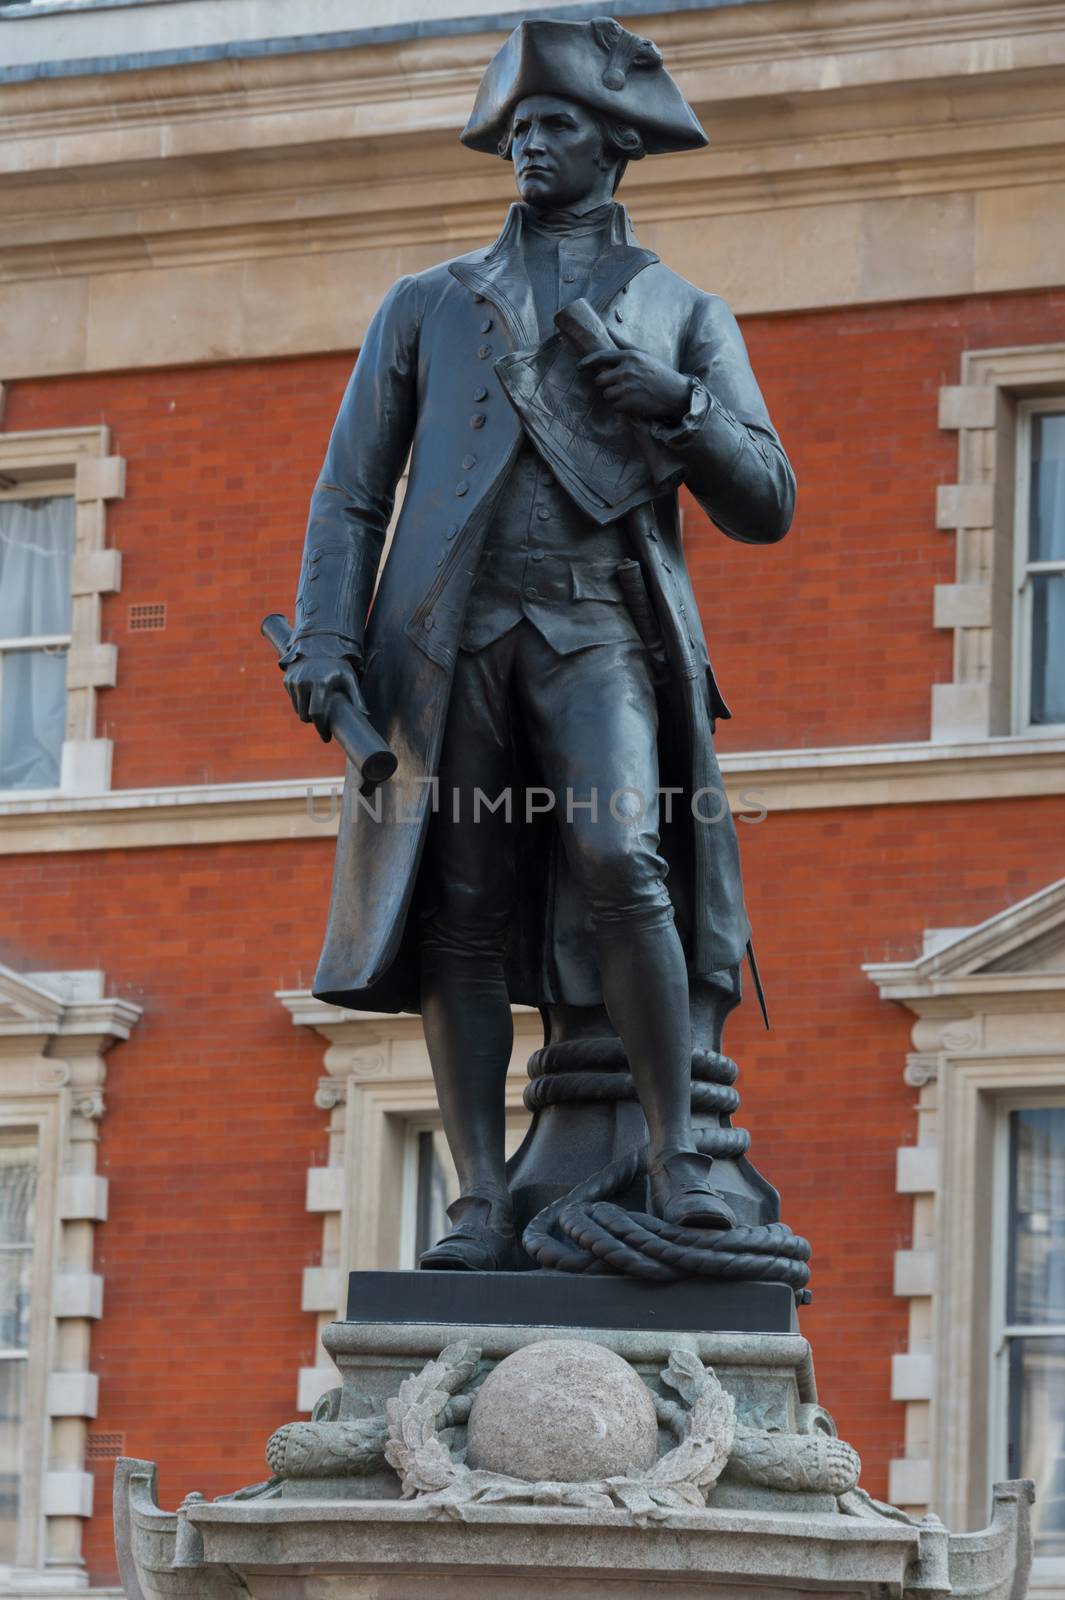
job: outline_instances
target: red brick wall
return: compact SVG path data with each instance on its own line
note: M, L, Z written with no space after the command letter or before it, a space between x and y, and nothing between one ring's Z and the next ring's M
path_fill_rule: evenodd
M97 1433L124 1433L126 1452L160 1460L162 1500L172 1507L191 1488L215 1494L265 1475L261 1449L272 1428L293 1415L296 1369L313 1361L314 1320L300 1311L300 1270L317 1259L321 1222L304 1211L305 1168L323 1156L325 1119L312 1105L323 1043L293 1030L272 991L309 982L325 912L331 849L326 841L8 859L0 892L0 958L22 969L103 967L111 989L146 1006L143 1024L111 1054L100 1167L112 1180L112 1211L97 1240L107 1297L92 1356L102 1379ZM860 963L914 951L925 926L969 926L1065 873L1059 800L781 814L741 831L750 901L775 1027L765 1036L750 1004L730 1031L757 1163L783 1192L786 1220L815 1241L815 1301L803 1321L815 1344L822 1397L866 1459L865 1486L884 1494L888 1459L902 1450L903 1408L889 1400L889 1356L905 1346L907 1307L891 1295L892 1252L909 1241L910 1204L894 1194L895 1148L914 1137L914 1095L901 1080L910 1022L878 1001ZM765 551L729 543L689 512L689 552L720 676L737 716L721 742L732 749L927 738L930 683L950 676L950 638L931 628L932 584L953 577L953 540L933 528L935 486L955 476L955 438L936 429L937 387L958 380L963 349L1063 337L1065 295L1033 295L747 320L752 356L800 479L800 515L789 541ZM256 625L265 610L290 608L307 497L350 362L326 357L12 385L4 427L11 430L106 422L129 465L127 498L109 509L109 537L124 555L124 592L105 603L105 632L121 645L119 686L101 696L101 729L114 737L118 786L234 781L334 771L336 758L292 719ZM86 1546L97 1579L113 1573L105 1475ZM129 635L126 607L165 599L167 631Z
M724 750L927 739L931 683L951 678L951 635L932 628L932 586L954 578L954 539L934 528L935 487L956 477L956 437L937 428L937 388L959 379L962 350L1065 338L1065 293L1039 293L746 319L752 359L801 484L796 525L785 543L763 550L727 541L692 507L687 515L689 557L721 682L736 715L721 737ZM100 697L100 729L115 739L115 786L236 781L338 771L335 754L292 720L257 625L266 610L291 609L309 494L350 366L349 356L332 356L12 384L5 430L106 422L128 464L128 496L108 511L109 541L123 551L123 593L104 602L105 635L120 644L118 686ZM128 605L163 600L169 605L166 632L128 634Z
M99 1168L112 1180L110 1217L98 1232L97 1265L106 1281L105 1315L93 1339L93 1366L102 1375L97 1433L124 1433L126 1452L159 1460L162 1502L172 1508L191 1488L215 1495L265 1476L262 1448L271 1430L294 1415L296 1371L314 1360L314 1319L300 1312L301 1268L317 1261L322 1224L304 1210L305 1169L325 1157L325 1118L312 1103L325 1042L293 1029L272 992L309 981L324 914L331 850L325 841L13 859L5 867L0 959L30 968L101 966L112 988L146 1007L133 1038L110 1053ZM907 1308L892 1295L893 1251L909 1242L912 1206L894 1192L895 1151L915 1138L914 1096L901 1077L910 1034L906 1013L881 1004L860 963L913 953L926 925L971 925L1065 873L1060 800L1046 800L778 814L741 831L748 891L774 1023L766 1035L751 1001L734 1021L726 1045L741 1063L742 1123L752 1131L758 1167L783 1191L785 1220L814 1241L814 1305L803 1314L804 1331L813 1339L822 1399L865 1460L865 1487L883 1496L888 1459L902 1451L904 1409L889 1398L890 1356L906 1344ZM102 1463L86 1552L97 1579L112 1573L108 1469Z
M310 983L328 890L332 851L327 841L7 858L0 895L0 960L23 970L100 968L110 991L145 1008L131 1039L110 1051L98 1169L111 1180L109 1218L97 1231L96 1268L105 1278L104 1316L93 1333L92 1366L100 1375L100 1406L93 1433L124 1435L126 1454L159 1459L162 1499L171 1507L193 1488L212 1495L268 1477L262 1450L270 1431L295 1415L297 1368L315 1361L315 1320L300 1311L302 1268L319 1262L322 1220L305 1210L306 1170L326 1159L325 1118L312 1104L325 1042L296 1029L273 996L276 989ZM96 1513L86 1532L86 1558L101 1579L114 1572L110 1518L110 1460L96 1465Z
M127 459L127 497L108 508L108 542L123 552L122 593L104 601L104 637L119 644L118 684L99 701L98 731L115 740L115 787L233 782L340 771L336 753L295 720L282 689L280 673L257 629L267 611L291 613L308 502L352 361L348 355L99 376L12 385L4 430L108 423L113 450ZM128 632L129 605L160 602L168 605L165 632Z
M800 485L795 525L782 545L760 549L727 541L693 508L685 521L689 559L720 682L735 718L721 733L725 750L925 740L930 736L930 684L952 680L952 634L932 628L933 585L954 580L955 538L935 528L935 488L957 478L957 435L937 429L939 385L959 383L962 351L1065 338L1065 292L977 298L750 319L742 324L756 371Z

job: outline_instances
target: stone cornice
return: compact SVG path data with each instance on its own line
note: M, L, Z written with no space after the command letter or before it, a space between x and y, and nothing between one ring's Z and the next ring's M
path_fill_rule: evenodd
M392 278L492 237L510 193L509 171L459 148L456 137L497 34L463 34L0 85L0 317L12 331L3 377L352 348ZM764 0L761 4L661 14L633 23L653 32L714 139L710 151L635 164L623 192L645 237L680 269L747 312L1059 284L1061 253L1050 217L1065 209L1065 1L934 0L918 10L907 0ZM1010 220L978 197L1000 196L1007 210L1020 192L1048 226L1008 251Z
M913 959L869 964L862 968L883 999L903 1004L920 1018L937 1020L946 1028L952 1019L978 1012L1060 1010L1065 1003L1065 883L1061 878L968 931L959 931L946 942ZM915 1029L915 1042L919 1049L945 1048L935 1032L919 1038ZM975 1034L965 1049L975 1049Z
M719 758L733 812L753 819L762 807L769 813L898 804L924 804L1065 794L1065 739L1003 739L960 745L908 744L779 751L727 753ZM10 795L0 800L0 855L51 853L293 839L332 839L338 826L340 779L324 778L223 785L112 791L100 796Z

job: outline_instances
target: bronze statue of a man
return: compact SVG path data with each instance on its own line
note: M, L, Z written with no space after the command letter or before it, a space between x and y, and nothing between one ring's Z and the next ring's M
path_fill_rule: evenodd
M493 1271L522 1264L504 1165L504 1082L512 1047L511 1002L567 1008L602 1006L620 1039L647 1124L650 1210L664 1222L688 1228L729 1229L735 1219L692 1135L690 983L735 980L749 937L734 830L710 740L714 718L729 715L715 684L678 532L677 485L683 482L729 538L761 544L782 539L793 515L794 480L727 304L687 283L637 243L615 192L629 160L704 146L707 137L651 44L608 20L522 22L488 66L462 142L513 162L519 196L496 243L395 283L373 320L339 411L311 508L285 682L299 716L327 736L331 702L346 695L394 749L399 765L381 804L370 804L348 773L326 943L313 988L322 999L357 1009L421 1010L444 1126L461 1184L450 1235L423 1256L422 1267ZM582 354L556 328L556 315L578 301L612 340ZM396 491L409 452L409 487L375 596L374 587Z

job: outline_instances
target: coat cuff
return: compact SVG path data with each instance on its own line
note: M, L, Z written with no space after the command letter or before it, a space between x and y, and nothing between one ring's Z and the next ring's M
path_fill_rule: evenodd
M698 378L691 378L690 383L689 403L687 412L680 422L672 426L657 422L651 423L650 432L655 440L669 448L680 450L695 440L702 429L708 414L716 406L713 397Z
M323 658L333 657L350 660L358 670L362 667L363 651L361 644L351 636L334 630L305 628L291 637L287 649L279 658L279 666L284 669L310 654ZM322 647L315 647L309 652L303 649L304 641L312 638L322 641Z

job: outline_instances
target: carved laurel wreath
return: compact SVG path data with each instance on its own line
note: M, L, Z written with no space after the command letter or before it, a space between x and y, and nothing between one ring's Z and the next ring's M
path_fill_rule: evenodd
M636 1520L659 1520L678 1510L706 1507L706 1495L726 1466L735 1435L735 1405L715 1376L690 1351L674 1350L660 1377L683 1401L683 1407L659 1401L660 1412L680 1441L645 1472L583 1482L536 1482L471 1468L449 1447L447 1423L466 1416L473 1399L460 1393L474 1376L481 1352L465 1340L448 1346L417 1374L405 1380L387 1405L388 1435L384 1456L401 1479L403 1499L417 1498L422 1506L461 1520L467 1507L479 1504L546 1505L628 1511Z

